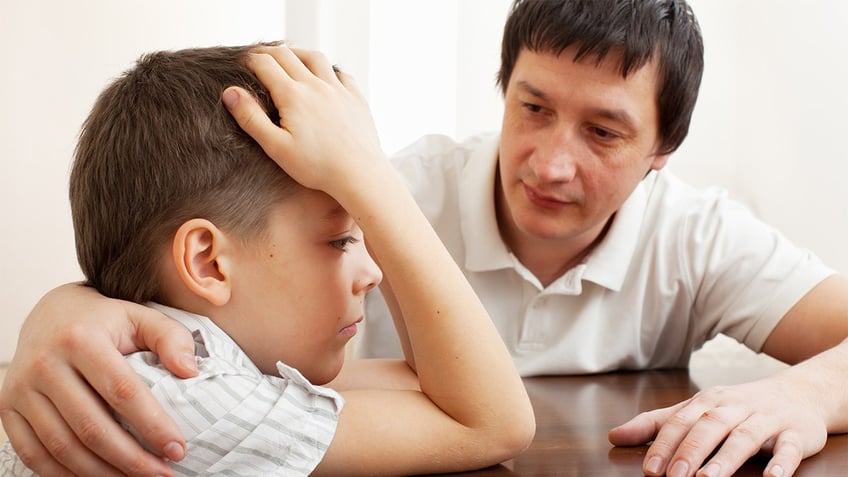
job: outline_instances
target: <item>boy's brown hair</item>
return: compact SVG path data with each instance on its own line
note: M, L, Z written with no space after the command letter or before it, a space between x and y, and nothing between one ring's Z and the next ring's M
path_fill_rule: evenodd
M246 241L264 232L269 208L297 190L296 185L238 125L221 102L221 94L228 86L241 86L256 97L277 123L279 119L268 92L244 65L245 57L255 45L236 47L216 47L154 52L142 56L134 67L115 80L100 95L82 128L70 179L70 200L79 262L89 284L106 296L142 303L160 295L159 261L179 226L193 218L206 218L222 229Z

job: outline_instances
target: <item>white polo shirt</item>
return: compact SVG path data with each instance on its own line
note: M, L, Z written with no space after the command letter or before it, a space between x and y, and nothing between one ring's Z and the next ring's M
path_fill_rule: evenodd
M405 178L418 203L486 306L522 375L595 373L619 369L641 369L686 366L692 352L721 331L758 352L777 322L805 293L834 272L808 251L795 246L774 229L755 218L744 206L727 198L720 189L696 190L665 170L648 174L616 214L608 233L585 260L545 288L532 273L511 254L499 236L493 199L499 135L483 135L458 143L444 136L426 136L391 159ZM398 357L402 355L391 318L378 290L366 298L366 325L356 345L357 357Z

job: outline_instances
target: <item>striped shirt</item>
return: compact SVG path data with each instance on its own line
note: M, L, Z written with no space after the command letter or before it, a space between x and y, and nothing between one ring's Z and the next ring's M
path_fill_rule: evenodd
M184 325L193 332L199 375L193 378L181 380L168 372L152 352L139 352L126 356L129 362L178 425L187 443L187 456L182 462L169 462L176 475L268 476L273 475L298 476L310 474L323 457L333 437L343 403L341 396L333 390L313 385L295 369L278 362L279 377L264 375L230 337L207 318L160 305L151 305ZM0 477L34 475L21 464L8 444L0 450ZM117 420L149 450L154 452L128 423L116 414Z

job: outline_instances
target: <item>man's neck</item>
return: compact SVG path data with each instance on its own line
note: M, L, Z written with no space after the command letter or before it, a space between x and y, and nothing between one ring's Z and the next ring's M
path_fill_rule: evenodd
M539 280L543 287L547 287L570 270L584 261L606 234L612 219L610 219L602 226L598 232L589 232L567 241L538 239L532 237L514 238L510 240L504 237L517 259Z
M501 238L513 254L540 282L543 287L548 286L576 266L582 263L607 234L615 214L602 223L569 237L553 238L542 238L521 232L509 214L503 210L507 207L502 194L499 174L495 182L495 212Z

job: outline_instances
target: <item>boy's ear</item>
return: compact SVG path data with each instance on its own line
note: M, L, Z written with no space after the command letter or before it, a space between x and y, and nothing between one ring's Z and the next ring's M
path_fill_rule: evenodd
M191 219L180 226L174 237L172 251L174 263L179 277L189 290L215 306L222 306L229 302L231 294L232 286L229 267L231 262L226 254L227 236L211 222L205 219Z

